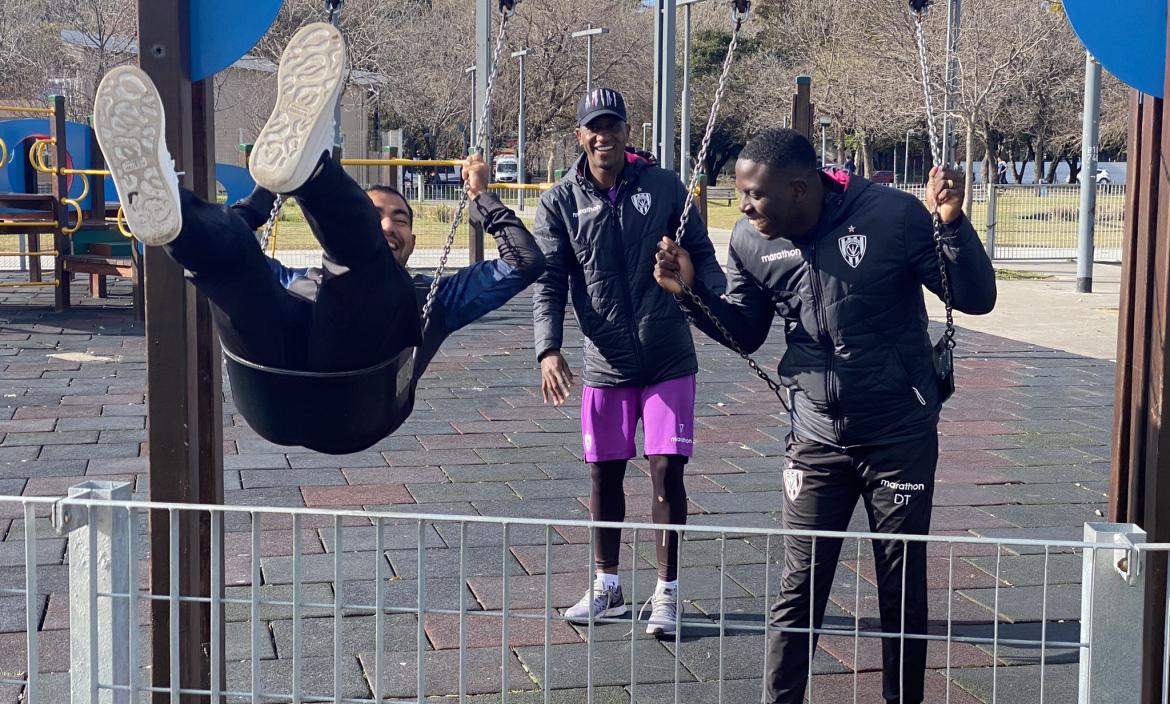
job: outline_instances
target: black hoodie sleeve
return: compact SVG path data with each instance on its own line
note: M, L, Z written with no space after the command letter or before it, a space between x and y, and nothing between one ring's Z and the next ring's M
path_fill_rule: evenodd
M560 218L553 200L555 191L548 191L542 196L538 207L533 234L545 258L545 267L543 272L536 280L533 287L533 304L535 351L538 361L544 354L561 349L563 336L563 325L568 294L570 261L573 256L565 224Z
M951 224L942 226L942 247L954 308L964 313L978 315L989 313L994 307L997 295L994 268L970 221L964 214ZM933 234L933 217L920 202L912 202L907 206L905 228L906 245L909 262L921 283L942 300L943 294L940 272Z
M495 239L500 258L507 262L524 280L524 287L528 287L545 269L545 259L533 236L513 210L502 203L497 194L488 191L469 203L469 216L473 222L478 224Z

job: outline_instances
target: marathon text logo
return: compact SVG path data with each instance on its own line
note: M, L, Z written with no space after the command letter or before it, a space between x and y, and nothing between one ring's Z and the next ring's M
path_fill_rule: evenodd
M596 204L579 210L572 215L575 217L579 217L583 215L587 215L595 213L600 211L602 207L602 204L598 203Z
M789 249L762 255L760 260L764 263L768 263L791 258L796 258L801 256L800 250L796 249Z
M884 479L880 480L881 485L894 491L894 502L895 506L909 505L913 495L909 493L900 493L903 492L916 492L923 491L925 487L924 483L906 482L897 482Z

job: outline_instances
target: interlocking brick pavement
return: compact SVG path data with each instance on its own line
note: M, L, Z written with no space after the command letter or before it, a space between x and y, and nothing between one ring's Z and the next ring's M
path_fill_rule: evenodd
M225 494L230 505L363 506L418 513L585 518L589 484L578 435L578 396L559 409L541 402L532 350L530 299L525 295L450 338L422 383L415 413L398 433L366 451L339 458L273 445L256 436L237 412L225 387ZM1078 538L1080 524L1105 509L1114 363L960 329L958 354L959 391L943 411L934 531L941 535ZM4 288L0 311L0 490L12 495L59 495L84 478L133 481L137 498L147 498L144 328L130 317L125 287L115 283L107 303L87 302L66 315L53 314L47 292ZM695 525L778 527L784 492L779 477L787 424L774 399L735 355L695 333L701 364L697 391L696 456L687 469ZM989 627L992 617L1017 628L1038 622L1045 559L1033 549L935 545L930 549L931 630L944 629L948 602L958 630ZM693 616L718 619L721 590L728 623L764 624L765 583L774 594L784 551L776 538L768 546L770 566L764 564L765 540L727 533L725 556L710 535L691 535L684 545L681 591ZM427 573L422 589L428 608L458 610L460 592L467 610L500 608L503 554L500 529L470 526L465 535L467 584L458 584L460 533L457 521L426 528ZM347 607L343 695L367 696L373 674L373 561L374 529L366 519L346 519L343 597ZM314 692L332 692L333 520L305 517L302 538L306 578L306 679ZM545 529L512 526L509 544L509 590L515 610L544 608ZM833 624L852 629L855 597L861 600L860 623L869 628L877 614L869 548L862 550L858 584L855 543L842 552L829 611ZM405 609L417 606L416 524L402 519L384 524L387 605ZM552 531L553 603L563 609L584 593L590 571L586 532L564 527ZM628 699L629 623L598 628L594 670L597 702ZM262 521L262 595L266 601L291 599L291 520L274 515ZM543 622L513 620L509 679L516 701L527 701L543 679ZM435 613L427 619L428 695L455 694L459 616ZM714 701L719 640L706 629L685 636L679 688L687 702ZM64 545L39 523L45 644L66 628ZM497 692L500 662L498 616L468 621L466 671L472 694ZM583 630L553 624L553 701L580 701L587 650ZM265 603L260 614L265 634L262 675L266 687L287 688L291 663L291 608ZM725 702L757 698L761 638L737 634L725 642ZM414 615L387 616L388 692L414 697ZM638 629L639 701L664 701L673 695L673 645L643 640ZM852 691L852 638L824 638L815 665L818 699ZM956 645L951 702L987 701L990 693L989 651ZM1053 552L1048 561L1049 617L1077 619L1079 556ZM250 599L250 538L248 517L229 516L225 523L230 598ZM2 669L19 668L24 601L4 595L0 603ZM641 533L636 585L629 580L631 550L623 548L624 587L641 601L654 586L652 536ZM1002 652L997 688L1034 689L1037 659ZM0 512L0 564L22 562L23 516L10 505ZM630 519L648 511L645 462L636 460L627 475ZM862 691L878 691L876 642L863 640L859 663ZM1048 672L1049 692L1073 691L1076 661ZM943 696L945 653L931 645L930 692ZM579 373L582 340L570 322L565 355ZM784 347L775 333L755 358L773 368ZM250 606L230 603L227 616L234 625L250 620ZM228 663L232 683L247 687L247 662ZM63 671L55 650L41 658L43 672ZM993 615L997 564L1001 585L997 617ZM948 567L953 554L953 593L948 594ZM232 648L241 661L251 657L246 646ZM852 525L866 527L860 509Z

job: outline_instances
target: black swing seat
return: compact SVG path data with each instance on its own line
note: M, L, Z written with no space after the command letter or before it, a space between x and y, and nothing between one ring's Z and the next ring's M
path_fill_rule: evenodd
M236 407L254 430L265 440L283 446L299 446L323 453L338 455L365 450L397 430L410 415L414 401L413 372L415 348L410 347L385 362L361 370L341 372L312 372L280 369L254 363L240 357L224 347L223 351Z

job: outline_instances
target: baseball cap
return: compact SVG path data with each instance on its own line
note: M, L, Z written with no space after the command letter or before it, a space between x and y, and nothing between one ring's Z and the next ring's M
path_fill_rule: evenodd
M618 92L608 88L597 88L584 95L577 110L578 125L584 126L595 118L606 115L611 115L623 121L628 121L624 97Z

